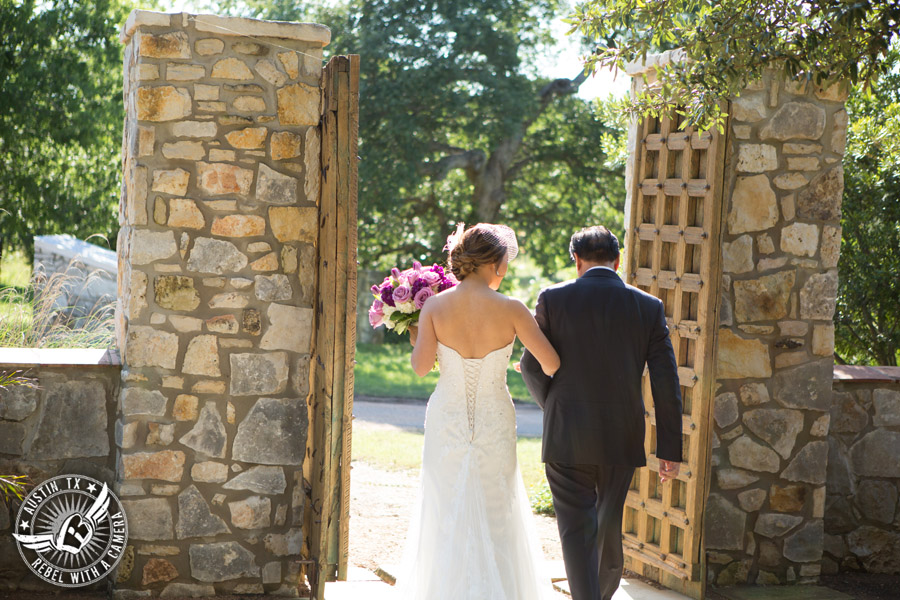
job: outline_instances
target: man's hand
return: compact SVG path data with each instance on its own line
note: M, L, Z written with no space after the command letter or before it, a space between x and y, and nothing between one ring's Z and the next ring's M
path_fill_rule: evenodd
M678 476L680 469L680 462L677 462L660 459L659 461L660 467L659 474L661 483L664 483L669 480L674 479Z

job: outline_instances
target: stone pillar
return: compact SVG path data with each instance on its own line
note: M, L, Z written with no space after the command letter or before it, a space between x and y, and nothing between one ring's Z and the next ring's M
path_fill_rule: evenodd
M718 585L745 583L769 584L817 581L821 567L834 329L832 323L838 284L837 266L841 233L839 221L843 183L841 160L846 140L847 114L842 105L847 95L841 86L823 87L790 83L772 73L731 101L725 179L722 263L723 273L717 355L717 387L714 407L713 470L706 512L705 543L708 553L708 581Z
M123 366L117 428L119 490L129 518L130 544L118 577L119 595L203 595L257 593L296 595L304 493L301 473L306 445L318 212L322 50L331 37L327 27L197 15L134 11L123 29L126 118L123 145L124 180L118 245L120 300L117 323Z

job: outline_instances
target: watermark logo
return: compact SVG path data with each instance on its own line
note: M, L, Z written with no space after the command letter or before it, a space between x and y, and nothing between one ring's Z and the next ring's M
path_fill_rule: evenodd
M63 587L80 587L90 585L107 576L120 561L127 541L127 526L125 514L118 499L108 488L106 484L82 475L62 475L44 481L27 495L17 514L14 537L20 554L33 573L45 581Z

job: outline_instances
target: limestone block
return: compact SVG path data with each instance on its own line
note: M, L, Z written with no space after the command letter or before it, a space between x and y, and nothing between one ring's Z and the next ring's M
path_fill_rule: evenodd
M779 371L773 379L773 396L778 403L787 408L811 409L822 411L830 410L831 400L831 385L833 370L832 361L824 359L817 359L806 364L793 367Z
M900 426L900 391L885 389L875 389L872 395L875 412L873 423L876 427L896 427Z
M283 352L271 352L263 354L230 354L231 375L230 386L230 394L235 396L250 395L279 394L287 388L288 370L287 354Z
M225 382L214 380L202 380L195 383L192 387L191 392L197 394L221 394L225 393Z
M254 67L258 74L270 84L276 87L281 87L286 83L287 77L277 69L276 65L268 59L258 60Z
M15 386L8 387L0 392L0 419L10 421L22 421L32 414L37 407L38 397L38 388L30 385Z
M148 499L126 500L121 501L127 519L129 540L153 541L158 540L170 540L174 539L172 510L167 500L160 498L152 498Z
M199 64L168 63L166 69L166 79L173 81L192 81L203 78L206 74L205 67Z
M803 517L799 516L776 513L764 513L759 515L756 524L754 528L754 532L765 537L772 538L779 537L787 533L796 527L803 521Z
M729 233L736 234L752 231L759 231L767 229L775 225L778 220L778 211L775 194L771 187L767 176L763 175L746 177L737 177L733 193L731 209L728 216L728 225Z
M171 170L155 170L153 173L153 182L151 188L153 191L177 196L184 196L186 193L190 175L187 171L179 168Z
M270 168L263 163L260 163L258 168L259 172L256 193L256 199L270 204L283 205L290 205L295 203L297 199L297 194L298 182L296 178L280 173Z
M189 343L185 354L182 371L184 373L217 377L221 375L219 363L217 337L213 335L200 335L193 338Z
M790 302L790 295L793 288L795 277L794 271L784 271L775 274L761 277L757 279L734 282L735 304L735 316L738 322L746 322L776 320L787 316Z
M24 455L24 442L26 434L26 429L24 425L20 423L0 422L0 454L9 454L19 456Z
M196 229L201 229L205 227L205 219L196 202L186 199L174 198L169 201L169 213L167 223L169 227Z
M226 139L231 146L242 149L258 149L264 146L268 131L266 127L250 127L242 129L235 130L225 135Z
M823 274L813 274L806 282L800 292L800 315L802 319L808 319L831 320L835 310L838 286L837 272L833 270Z
M260 348L268 350L289 350L300 353L309 353L312 333L314 311L310 308L298 307L273 303L268 306L267 315L269 324L260 342Z
M715 493L710 493L706 505L704 526L706 547L710 549L735 550L742 550L746 524L747 515L722 496Z
M808 523L785 539L783 549L784 556L788 559L795 562L809 562L821 560L824 542L824 522L820 519L816 519Z
M178 583L169 583L160 593L160 598L205 598L215 596L215 588L211 585L205 585Z
M318 88L301 83L297 83L277 89L277 105L279 122L284 125L317 126L320 118L320 92Z
M185 456L183 452L179 451L165 450L166 451L128 454L122 456L124 479L156 479L178 483L182 479Z
M737 396L733 393L718 394L715 399L714 414L716 423L719 428L725 428L733 424L738 419L739 415L737 400Z
M801 512L805 504L807 493L807 486L801 485L793 485L781 486L777 484L773 484L770 489L769 497L771 509L778 512Z
M722 587L738 585L746 583L752 563L751 559L745 559L732 562L725 567L718 575L715 582L718 587Z
M194 50L200 55L207 56L221 53L224 48L224 43L222 40L214 38L206 38L195 41Z
M803 415L801 411L784 409L753 409L743 414L743 423L755 434L765 441L785 459L790 457L798 434L803 430Z
M133 325L129 328L126 340L124 363L131 367L160 367L166 369L174 369L178 350L178 338L176 334L158 330L154 327Z
M760 132L760 139L776 139L782 141L793 139L799 139L818 140L824 132L825 124L825 111L820 107L808 102L789 102L782 105Z
M259 494L280 494L284 492L286 488L286 481L283 468L278 466L256 466L239 474L230 481L226 483L223 487L230 490L247 490Z
M837 266L840 252L841 235L842 229L838 226L824 226L820 251L821 265L825 268L833 268Z
M753 256L753 239L748 235L743 235L732 242L727 242L723 243L723 271L738 274L752 271L754 267Z
M163 122L182 119L192 114L190 95L187 90L170 86L159 86L155 87L141 87L137 89L136 106L138 120L143 121Z
M735 123L731 126L734 133L734 138L741 140L746 140L751 137L752 127L749 125L739 125Z
M143 568L141 585L146 586L154 583L171 581L179 576L177 569L171 562L165 559L153 557L149 559Z
M266 272L278 270L279 266L278 260L278 256L275 252L271 252L254 261L250 264L250 268L254 271L261 272Z
M263 567L262 576L263 584L280 584L282 580L282 566L280 562L270 562Z
M789 170L804 171L817 171L819 168L819 159L816 157L789 157L787 160L787 165Z
M301 136L290 132L273 132L270 141L270 155L273 160L283 160L297 157L301 155L302 140Z
M828 452L828 443L823 441L815 441L809 443L801 449L787 467L782 474L782 478L792 481L801 481L814 484L825 484L826 464Z
M301 549L303 541L302 530L298 528L290 530L287 534L267 534L263 539L266 550L277 556L289 556L298 554Z
M275 206L268 209L270 226L275 237L281 242L288 242L295 241L315 243L317 239L318 229L318 209L314 207L289 207Z
M786 154L820 154L822 151L822 147L820 144L806 143L792 143L788 142L783 144L782 151ZM788 159L789 165L791 159Z
M808 187L799 193L797 204L797 214L801 219L832 221L839 221L841 216L841 202L844 183L842 166L838 165L815 178Z
M264 218L253 215L230 215L223 217L217 217L214 221L211 228L211 233L215 235L229 237L246 237L259 236L264 234L266 225Z
M866 572L873 573L895 573L900 572L900 534L871 526L863 526L850 533L847 537L847 542L850 552L858 558Z
M253 242L247 245L247 251L251 253L266 252L271 251L271 245L267 242Z
M218 61L214 64L211 74L211 78L216 79L241 80L252 80L254 77L247 64L241 60L236 58L226 58Z
M165 158L171 159L198 160L205 158L205 151L201 142L183 141L178 142L168 143L162 145L162 153Z
M155 232L143 229L133 231L130 253L131 265L144 265L155 261L169 258L177 252L177 246L173 231Z
M812 353L819 356L832 356L834 351L834 324L818 324L814 326L812 340Z
M279 60L285 71L291 79L296 79L299 75L299 55L295 52L282 52L277 54Z
M304 191L307 201L317 202L318 200L321 179L322 175L320 169L320 140L317 128L311 127L306 130L304 147L305 151L304 160L304 164L306 176L304 186Z
M253 96L239 96L233 101L232 105L235 110L241 112L264 112L266 109L266 104L264 99Z
M199 188L205 193L212 196L232 194L248 195L253 181L253 171L225 163L215 163L197 162Z
M209 160L214 162L231 161L236 161L236 154L234 150L210 149L209 154ZM219 210L229 210L223 207L226 205L221 204ZM207 206L213 207L213 202L207 202ZM234 201L218 201L221 203L229 202L234 203ZM230 210L236 209L236 206Z
M770 398L768 390L764 383L749 383L741 386L740 391L741 402L746 406L757 406L769 402Z
M834 114L834 128L831 137L831 148L832 152L842 155L845 153L847 138L848 123L849 119L846 110L842 109Z
M188 311L196 309L200 302L199 293L194 286L193 278L181 276L157 276L154 282L154 295L156 304L162 308L179 311Z
M768 171L774 170L778 168L778 160L776 148L774 146L766 144L753 144L741 143L738 148L736 171L740 172L761 173Z
M864 518L886 524L891 524L894 518L898 501L898 493L896 485L892 482L880 480L864 479L860 483L853 501Z
M117 421L115 425L115 440L117 445L121 448L130 448L135 445L137 438L137 430L138 422L136 421L126 424L122 424L121 421ZM144 495L142 491L140 495Z
M178 518L175 530L178 539L198 537L209 537L225 533L230 533L230 530L222 518L212 513L209 505L195 485L191 485L178 495Z
M232 524L236 527L243 529L262 529L271 526L271 499L258 496L251 496L245 499L228 503L229 510Z
M157 390L148 390L130 387L123 390L121 394L122 400L122 413L126 416L144 415L153 416L161 416L165 415L167 406L167 400L165 396Z
M296 273L298 265L298 254L297 249L289 245L282 246L281 255L281 260L283 267L285 273L291 274Z
M281 274L273 275L259 275L255 276L255 292L258 299L265 301L276 301L289 300L292 296L292 289L288 277Z
M742 338L733 333L730 329L720 329L718 343L717 378L722 379L760 378L770 377L772 373L769 355L768 347L759 340Z
M900 462L897 458L900 454L900 432L890 431L883 429L877 429L867 434L850 448L850 455L854 471L859 476L895 478L900 477Z
M305 400L299 398L287 399L260 398L238 426L233 445L232 455L235 460L257 464L280 465L301 465L304 457L307 431L307 413Z
M733 98L731 106L734 119L738 121L751 122L755 122L765 118L767 111L765 104L765 96L762 94L747 94L749 95Z
M219 101L221 89L219 86L215 86L199 84L194 84L194 98L198 101ZM208 121L208 123L214 124L212 121Z
M756 238L758 250L759 250L760 254L769 254L773 253L775 249L773 241L771 237L768 233L759 234Z
M745 435L732 442L728 447L729 461L735 467L758 472L762 471L774 473L780 471L780 462L778 456L773 450L753 441Z
M261 334L261 317L259 311L255 309L248 309L243 311L242 316L242 328L245 332L255 336Z
M206 326L209 331L217 333L230 334L236 334L239 330L239 325L234 315L221 315L206 320Z
M235 245L228 241L209 238L196 238L187 262L187 270L205 273L222 274L239 271L247 265L248 259Z
M818 247L818 228L815 224L799 223L793 223L782 228L780 245L782 251L790 253L799 256L806 256L811 257L815 255Z
M217 125L211 121L181 121L172 124L172 132L175 137L206 138L211 138L217 136Z
M169 315L169 321L176 330L180 332L193 332L200 331L203 321L197 318L180 315Z
M210 308L216 309L225 308L241 308L246 307L249 303L249 299L247 295L234 292L227 292L225 293L217 294L211 298L208 304Z
M776 176L773 181L776 187L783 190L795 190L805 186L808 182L808 178L801 173L793 172Z
M766 491L761 489L753 489L742 492L738 494L738 499L741 509L749 513L755 513L761 508L767 496Z
M158 58L165 59L170 58L187 59L191 58L190 46L187 33L182 31L178 31L156 35L145 33L141 33L135 40L138 44L138 51L140 56L150 58Z
M261 569L256 565L254 554L236 542L220 542L222 543L198 544L192 544L189 549L191 574L194 579L206 582L216 582L247 577L258 577Z
M31 444L29 454L32 460L48 460L100 456L108 456L109 452L106 391L102 383L96 380L73 380L63 381L54 379L49 381L41 380L44 407Z
M195 482L220 483L227 481L228 475L228 465L212 461L207 461L194 464L191 470L191 477Z
M180 438L179 442L202 455L219 458L226 458L227 434L223 421L214 401L206 401L197 421L193 428L186 434Z
M173 442L174 438L175 423L166 424L151 422L147 424L148 428L148 434L146 440L147 445L153 445L168 446ZM178 486L173 486L176 490Z

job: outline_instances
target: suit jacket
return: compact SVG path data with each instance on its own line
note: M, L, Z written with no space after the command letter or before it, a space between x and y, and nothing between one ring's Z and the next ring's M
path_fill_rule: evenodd
M644 466L645 412L641 390L641 380L645 364L649 367L651 388L655 410L657 439L656 454L658 458L680 462L682 458L682 406L676 361L668 333L663 304L659 299L625 283L611 270L594 268L577 279L546 288L540 293L536 308L536 320L560 356L561 366L552 379L546 376L535 358L526 349L521 362L521 372L530 393L543 409L543 461L576 464Z

